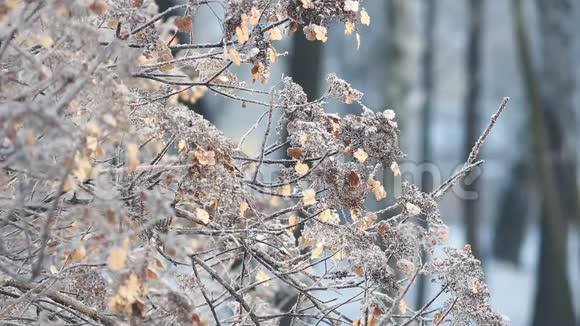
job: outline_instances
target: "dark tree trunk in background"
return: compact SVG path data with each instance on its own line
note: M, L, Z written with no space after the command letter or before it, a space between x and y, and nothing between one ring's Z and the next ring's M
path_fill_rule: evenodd
M574 0L537 0L540 23L542 58L543 68L541 72L541 90L543 95L547 126L549 134L551 153L554 157L556 176L562 192L561 202L565 219L572 220L579 218L576 161L576 134L577 122L574 102L576 86L574 51L574 32L575 12L578 1Z
M408 113L408 101L410 93L413 87L413 81L411 77L411 69L412 55L409 43L409 38L412 37L412 10L413 8L410 1L404 0L386 0L384 5L387 28L386 27L385 39L380 50L383 54L384 58L383 62L384 76L384 108L396 110L397 116L397 122L401 130L405 130L407 111ZM380 205L388 205L394 203L394 199L390 194L394 193L395 178L387 166L382 181L387 193L387 199L377 204ZM400 139L404 143L405 134L401 134ZM381 216L378 218L387 218L391 216Z
M299 84L303 88L307 95L309 100L313 100L319 97L321 77L323 67L322 54L322 43L309 41L305 38L304 34L300 30L293 34L292 41L293 43L291 53L289 60L289 76L293 78L293 81Z
M537 177L538 185L542 198L541 236L537 278L537 283L533 326L554 325L571 326L575 325L575 319L569 280L567 275L566 224L565 211L562 194L562 184L558 180L556 170L558 166L557 139L552 139L552 134L549 129L555 127L546 123L549 117L546 113L545 104L539 79L534 69L528 35L521 0L513 0L513 18L521 68L528 101L530 122L533 139L534 166Z
M544 111L544 120L547 128L549 152L553 162L555 182L559 188L559 201L563 216L562 237L565 246L567 242L568 223L579 219L576 161L576 120L574 102L574 93L576 85L574 52L574 34L575 10L578 5L576 0L537 0L540 24L542 57L541 86L541 93L543 97ZM547 278L559 283L566 279L565 270L560 275L550 274L549 268L545 266L551 263L550 258L545 258L546 262L540 266L538 284L542 283L537 292L534 325L545 325L550 319L550 313L546 311L545 306L549 300L541 291L554 291L546 288ZM550 240L544 231L546 221L543 221L541 255L551 256L549 243L545 249L543 243ZM569 325L575 324L572 303L570 308ZM560 325L568 325L564 321ZM568 253L564 247L564 254Z
M422 104L420 136L421 142L421 161L428 163L433 161L431 141L432 117L432 112L434 92L434 83L435 79L434 72L435 29L436 17L437 11L436 0L425 0L424 13L424 27L425 47L423 51L421 60L422 68L421 82L424 95L424 100ZM426 289L426 277L422 276L418 279L417 288L417 293L415 306L419 308L425 303ZM433 176L427 171L422 171L421 180L421 188L423 192L431 192L433 189ZM423 251L423 260L425 262L427 253Z
M412 86L412 81L410 77L408 40L411 32L411 5L409 1L405 0L386 0L388 32L386 43L386 90L385 101L388 108L396 108L399 114L405 110L408 99Z
M466 63L467 94L465 100L464 131L465 136L464 143L464 157L468 157L473 147L479 136L479 121L480 101L482 85L482 76L481 64L483 19L484 12L482 0L470 0L469 12L470 16L469 23L469 30ZM470 244L475 257L481 260L482 254L478 238L478 226L480 222L479 193L479 178L475 178L472 182L466 183L465 190L471 193L477 193L479 198L473 199L467 199L463 201L463 216L465 224L466 234L466 241Z
M520 264L520 255L527 227L528 220L528 216L533 211L528 207L532 199L531 189L532 177L529 165L531 159L530 155L524 154L524 157L518 159L511 167L510 180L505 189L500 197L497 212L498 218L494 226L493 255L498 259L518 265ZM527 138L532 135L527 129L525 132Z
M425 47L422 56L422 72L421 81L424 94L424 100L422 104L421 119L421 158L423 162L431 162L433 158L432 155L432 147L430 141L432 137L431 133L432 125L432 111L434 91L434 59L435 35L436 0L425 0L424 21ZM421 178L422 191L429 192L433 189L433 182L432 177L429 173L425 172Z
M322 51L322 42L313 42L307 40L301 30L293 34L292 41L292 48L288 66L289 75L294 81L301 86L306 94L309 101L317 99L320 95L321 74L323 70ZM282 311L290 311L296 303L298 297L295 295L289 299L290 293L278 292L276 296L276 301ZM291 319L286 317L279 320L281 326L291 325ZM303 224L294 231L297 240L300 236L303 226ZM282 136L284 140L287 136L287 131L283 129ZM286 155L286 149L280 151L282 155Z

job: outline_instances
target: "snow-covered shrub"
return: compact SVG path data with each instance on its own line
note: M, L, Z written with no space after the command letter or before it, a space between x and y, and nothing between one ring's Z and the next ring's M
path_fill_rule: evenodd
M422 323L438 325L453 320L456 325L502 325L507 322L491 309L480 265L469 250L445 249L446 256L425 261L423 253L444 246L449 231L435 203L461 176L478 164L471 156L461 173L430 194L406 184L401 198L392 198L393 205L381 211L370 211L368 203L390 197L381 183L381 172L399 174L398 164L405 156L398 146L398 128L393 111L373 111L362 105L363 94L332 73L327 79L328 87L321 99L309 102L301 87L288 78L271 83L270 68L280 57L275 43L291 33L304 33L312 42L326 42L329 24L341 23L360 45L359 27L370 24L370 17L358 0L189 0L160 13L152 0L60 0L24 1L6 0L0 6L0 321L12 324L66 324L143 325L278 324L282 319L297 324L341 324L374 325ZM186 107L210 93L265 111L259 123L267 125L259 155L251 156L204 118ZM214 43L177 42L189 33L204 33L204 27L192 31L200 7L215 8L216 25L224 35ZM437 296L421 307L411 307L404 297L422 274L437 282ZM341 117L324 111L330 100L361 106L361 114ZM343 314L342 306L357 302L360 316L355 319ZM231 71L236 65L256 82L250 85ZM339 293L333 301L321 298L329 293ZM259 83L269 83L270 91L260 90ZM274 180L265 177L273 170L278 171Z

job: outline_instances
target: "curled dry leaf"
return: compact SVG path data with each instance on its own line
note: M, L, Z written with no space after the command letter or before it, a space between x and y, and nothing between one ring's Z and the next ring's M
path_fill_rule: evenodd
M176 142L177 150L178 148L179 152L183 152L186 149L187 145L186 141L182 139L178 139Z
M116 127L117 125L117 121L114 117L113 115L107 113L102 116L103 121L107 124L112 127Z
M326 223L338 224L340 221L338 214L333 210L329 209L325 209L319 216L319 220Z
M272 63L276 63L278 58L278 55L275 49L276 48L270 47L268 49L268 58L271 64Z
M324 42L328 41L327 40L327 29L326 27L315 24L311 24L309 25L304 27L303 29L306 39L310 41L314 41L318 40Z
M129 170L133 171L138 167L140 163L139 156L139 147L136 143L131 143L127 145L127 165L129 169Z
M406 303L404 299L401 299L398 306L399 310L402 314L405 314L407 312L407 308L408 308Z
M295 171L300 175L304 175L309 172L309 168L308 164L298 161L295 166Z
M362 148L358 148L353 154L353 157L359 161L360 163L364 163L369 156Z
M288 230L292 232L293 231L296 229L296 226L298 222L298 218L294 215L290 215L288 219L288 226L289 224Z
M356 26L355 23L349 20L348 19L345 23L345 33L346 35L350 35L356 30Z
M322 243L321 242L317 242L315 247L314 248L311 252L311 259L315 259L320 258L324 251L324 247Z
M409 279L411 279L416 269L415 265L410 261L406 259L400 259L397 263L397 268Z
M290 185L286 184L287 185L284 185L279 188L278 189L278 194L282 195L283 196L290 196L292 192L292 187Z
M93 169L92 165L87 157L83 155L76 155L75 158L74 163L75 161L75 167L73 171L73 175L74 175L80 180L78 181L84 182L90 178L92 174Z
M240 206L240 214L243 218L245 212L249 209L249 206L247 202L245 201L243 201Z
M368 179L367 184L371 190L374 194L376 200L379 201L385 198L386 198L387 194L381 182L373 179Z
M215 152L210 150L210 151L197 150L193 153L195 157L201 165L206 165L210 166L216 164Z
M293 149L292 147L287 149L287 155L292 158L299 160L302 159L303 155L302 149L294 147Z
M178 29L183 32L191 32L192 30L192 20L190 16L182 16L184 17L179 17L175 18L175 24Z
M105 1L101 0L95 0L89 5L89 9L93 12L98 15L103 15L107 12L108 8L108 6Z
M395 161L393 161L390 166L391 171L393 172L394 176L398 176L402 174L401 173L398 163Z
M364 276L364 269L361 265L357 264L352 266L352 271L358 276Z
M108 257L107 262L108 267L113 271L119 271L125 267L128 253L127 248L121 247L115 247L111 249L111 250Z
M370 17L367 12L367 11L363 9L360 13L360 20L363 25L369 26L370 24Z
M249 19L247 15L242 13L241 17L241 21L240 25L236 27L235 31L238 38L239 43L243 44L247 42L249 40L248 23Z
M316 193L314 189L307 189L303 191L303 202L305 206L308 206L313 205L317 202L316 197Z
M204 224L208 224L210 221L209 213L205 210L200 208L197 208L196 211L196 216L198 220Z
M262 270L260 270L256 275L255 279L259 282L264 282L262 285L266 287L268 287L270 286L270 282L267 281L270 280L270 276L265 272Z
M314 9L315 7L313 2L311 1L313 0L300 0L304 9Z
M269 33L270 35L270 39L273 40L282 40L283 36L280 28L279 27L275 27L271 29L270 29Z
M235 49L231 48L233 49L229 49L229 58L235 65L239 66L241 63L241 58L239 52Z
M350 171L347 178L348 178L348 185L351 187L356 188L360 186L361 180L360 175L355 171Z
M83 245L81 245L76 248L70 253L69 258L74 261L79 261L83 260L86 256L87 252L85 246Z
M256 7L252 7L249 19L249 24L254 26L258 24L261 16L260 12Z

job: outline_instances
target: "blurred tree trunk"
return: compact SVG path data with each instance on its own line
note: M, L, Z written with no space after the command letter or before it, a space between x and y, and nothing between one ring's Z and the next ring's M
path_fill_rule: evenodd
M306 93L309 100L313 100L319 97L321 76L323 66L322 57L322 42L312 42L307 40L302 32L299 31L293 34L291 54L289 60L289 76L293 78L293 81L300 85Z
M529 105L530 128L532 131L536 173L542 198L541 236L538 268L537 275L537 285L533 325L556 325L571 326L575 325L575 319L569 281L567 273L566 226L562 193L562 185L556 177L556 170L558 166L555 154L558 147L558 139L554 139L548 128L554 127L546 123L548 117L540 83L533 66L529 41L521 0L513 0L513 17L520 62Z
M573 52L574 18L574 0L537 0L540 24L542 57L541 90L544 102L544 119L547 129L550 153L553 161L555 182L559 188L559 200L563 217L563 232L562 236L563 246L567 245L567 224L580 217L578 206L578 192L577 183L575 134L576 122L574 103L575 77ZM548 299L541 292L541 286L537 291L534 325L543 325L550 320L550 314L544 310ZM570 310L569 325L575 324L572 299L570 299ZM540 267L540 273L544 272L544 278L555 277ZM552 255L548 248L543 248L541 255ZM541 241L548 241L548 237L543 237ZM564 256L568 252L564 246ZM568 325L562 321L561 325ZM561 282L559 278L555 280Z
M516 265L520 265L520 254L526 232L528 220L528 216L531 212L528 206L531 200L532 195L530 190L531 186L532 176L528 162L533 158L527 153L522 153L522 157L512 164L509 182L505 185L506 189L502 192L497 209L498 218L494 228L493 251L494 257L504 261L510 262ZM527 129L524 137L528 139L531 135Z
M426 0L424 3L424 30L425 46L423 50L421 61L422 69L421 82L424 95L422 106L420 135L421 143L421 160L426 163L433 162L431 141L432 117L432 111L434 91L434 59L435 37L435 28L437 9L436 0ZM425 303L426 289L426 277L422 276L418 278L417 289L417 293L415 306L420 307ZM423 192L429 192L433 190L433 177L429 171L422 171L421 180L421 187ZM427 252L422 251L423 261L426 261Z
M398 108L405 107L412 85L409 68L409 51L408 47L409 37L411 33L411 2L404 0L387 0L387 22L388 26L387 47L387 65L386 69L387 83L385 99L388 106L394 106Z
M386 29L384 47L380 49L384 56L384 98L385 108L396 110L397 116L397 122L401 130L406 123L406 118L408 111L408 100L413 84L411 69L411 50L409 44L409 40L412 36L412 12L413 8L410 1L400 0L386 0L385 3ZM388 194L395 192L395 178L387 167L382 179L383 184ZM388 195L387 200L377 203L377 209L386 207L389 203L393 204L394 198ZM401 135L400 140L402 144L404 142L405 135ZM381 216L378 218L387 218L391 216Z
M576 161L576 142L575 131L577 127L574 100L574 95L576 84L574 52L574 0L537 0L540 23L543 66L541 79L543 83L541 84L546 117L546 122L551 142L551 153L554 157L556 168L556 177L561 187L563 211L564 217L571 220L578 217L578 195Z
M301 86L307 95L309 101L317 99L320 95L320 91L321 77L323 65L322 56L322 42L312 42L307 40L301 30L293 34L291 54L289 60L289 75L295 82ZM275 299L277 304L282 306L279 308L283 311L290 311L296 303L298 296L294 295L289 299L290 293L278 292ZM280 319L280 325L283 326L289 325L293 322L291 318L285 317ZM294 231L297 240L301 234L303 227L302 225ZM287 136L287 131L283 129L282 134L284 140ZM286 149L282 149L280 155L286 155Z
M481 76L481 63L482 41L483 19L484 12L482 0L470 0L469 12L470 16L466 64L467 82L467 94L465 99L464 132L465 136L464 143L464 157L468 157L473 147L479 136L479 123L480 97L482 85ZM463 215L466 231L466 241L470 244L475 257L481 260L482 256L477 232L480 221L479 197L475 199L468 199L463 201ZM466 191L479 194L479 178L475 178L472 182L466 184Z

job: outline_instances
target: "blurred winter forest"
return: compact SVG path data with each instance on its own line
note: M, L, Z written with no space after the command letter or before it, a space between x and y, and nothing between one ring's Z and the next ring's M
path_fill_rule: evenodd
M486 165L465 181L465 191L443 199L442 209L452 225L451 240L458 246L469 243L482 261L494 303L500 311L510 317L513 325L576 325L580 311L580 213L578 185L577 116L580 90L578 60L580 56L580 3L573 0L387 0L365 2L373 18L371 27L362 32L361 47L357 49L355 36L344 34L342 25L330 27L328 43L308 42L300 32L282 43L289 53L286 67L277 66L278 72L290 76L304 88L310 99L316 99L323 90L324 76L329 72L337 72L359 89L365 90L365 101L370 107L396 109L401 129L401 147L414 161L402 165L403 175L428 190L440 179L450 176L462 162L503 96L511 96L510 108L481 153ZM207 97L194 105L194 109L219 126L231 137L240 137L244 126L257 118L257 113L233 111L222 98ZM336 112L348 113L352 106L335 106ZM206 22L202 19L195 23L202 30ZM259 147L259 137L247 146ZM213 38L210 32L198 35L209 39ZM206 11L208 21L212 19L211 11Z

